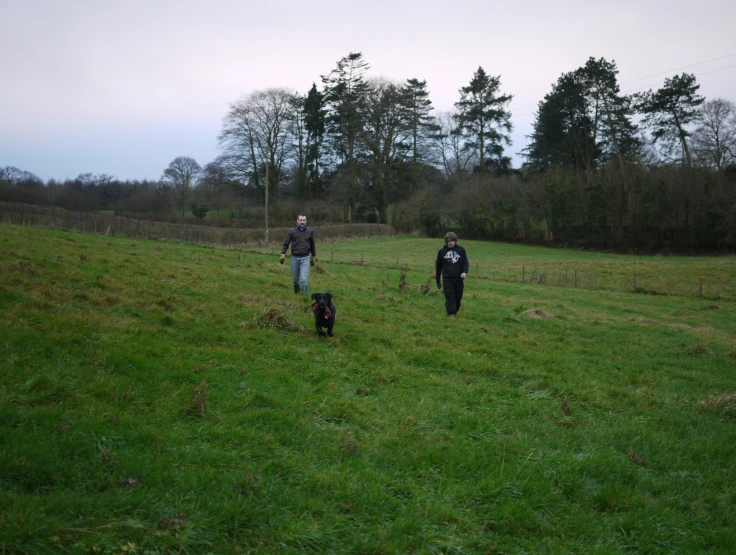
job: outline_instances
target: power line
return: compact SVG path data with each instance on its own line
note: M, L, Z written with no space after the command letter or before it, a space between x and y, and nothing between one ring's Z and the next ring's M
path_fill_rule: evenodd
M693 74L695 76L700 76L736 67L736 63L725 67L715 69ZM647 86L644 86L633 89L629 89L620 92L624 93L629 93L639 91L648 88ZM517 118L535 113L533 112L527 112L520 114L512 114L510 117ZM526 107L536 106L536 104L525 106ZM725 56L717 59L722 59L728 56ZM628 84L633 81L627 81ZM520 107L516 109L520 109L524 107ZM676 69L671 71L677 71Z
M630 83L662 75L669 73L715 61L731 57L736 55L736 53L732 53L726 55L688 65L662 72L620 83L619 85ZM528 105L508 108L510 112L536 106L537 104ZM734 67L733 65L701 73L695 75L702 75ZM519 116L526 115L528 114L518 114L514 116ZM630 90L635 91L645 87Z
M676 71L678 71L699 65L731 57L736 55L736 53L726 55L722 56L708 60L688 65L651 75L644 77L637 78L635 79L620 83L621 85L638 81L662 75Z

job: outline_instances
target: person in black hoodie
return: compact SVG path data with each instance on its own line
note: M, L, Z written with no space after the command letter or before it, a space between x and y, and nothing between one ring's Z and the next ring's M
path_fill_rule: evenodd
M436 261L436 280L438 289L444 288L444 293L447 313L451 318L455 317L460 308L464 289L464 282L469 270L469 263L465 249L457 244L457 235L453 232L449 232L444 236L445 246L439 250ZM443 279L443 286L440 281L441 274Z
M282 246L282 250L280 256L280 263L283 264L287 250L291 243L291 268L293 289L295 294L301 293L303 296L308 297L308 280L310 267L314 266L316 262L316 251L313 230L307 226L307 216L303 213L298 215L296 227L290 229Z

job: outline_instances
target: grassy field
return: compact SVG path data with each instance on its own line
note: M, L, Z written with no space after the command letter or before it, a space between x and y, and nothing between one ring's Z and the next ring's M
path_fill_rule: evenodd
M176 243L106 237L0 225L0 553L641 553L734 553L736 534L736 262L733 257L643 258L462 241L473 265L460 314L453 322L444 316L443 297L435 291L432 262L441 243L433 239L389 238L318 245L319 262L310 279L310 292L332 291L338 311L334 338L317 339L308 302L292 294L288 265L279 266L277 256ZM407 289L401 294L396 257L406 270ZM555 277L578 272L579 288Z

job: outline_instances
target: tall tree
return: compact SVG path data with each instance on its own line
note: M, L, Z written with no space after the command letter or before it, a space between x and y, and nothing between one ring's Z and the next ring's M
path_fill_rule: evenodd
M595 59L591 57L579 71L586 88L586 94L589 98L589 111L593 111L593 119L598 122L600 130L595 132L600 134L599 139L604 156L615 156L622 167L626 158L637 153L642 144L637 136L637 128L632 122L633 111L631 97L621 95L617 79L618 70L615 61L609 61L604 58Z
M325 133L325 119L324 96L318 90L314 83L304 100L304 108L305 126L307 138L306 145L306 169L307 195L309 199L319 198L322 189L321 166L323 140Z
M402 160L409 148L409 136L410 130L403 105L404 95L400 87L384 79L370 79L365 104L365 116L360 138L365 147L365 157L368 164L371 186L377 193L377 202L381 221L387 224L387 208L390 202L390 190L394 164Z
M356 201L356 183L357 173L356 163L359 135L362 129L367 89L365 74L369 66L360 53L351 53L337 62L337 67L326 76L322 76L324 87L324 100L327 113L326 128L331 140L332 150L338 162L345 170L345 178L341 180L347 209L346 219L350 222Z
M467 176L472 166L477 160L475 151L463 148L462 130L459 125L457 113L445 112L439 112L433 121L438 131L432 138L433 155L437 163L442 167L446 180L456 181Z
M168 185L172 187L174 194L173 196L175 207L180 213L183 216L188 204L189 199L197 178L201 171L201 167L193 158L181 156L174 159L164 171L162 180Z
M512 129L510 114L506 109L506 105L511 101L512 95L505 95L500 93L500 76L488 76L483 68L479 66L468 86L460 88L460 99L455 105L458 111L458 121L465 134L467 140L466 147L477 150L478 154L480 176L484 175L488 158L503 164L503 145L511 145L510 133Z
M564 73L553 86L551 90L539 104L529 145L524 149L528 167L537 172L543 172L555 166L572 167L579 173L586 173L592 171L600 155L600 149L596 139L597 120L590 112L586 95L585 81L579 71Z
M294 107L294 92L281 88L273 88L254 92L233 103L225 117L219 140L223 153L222 159L226 164L230 173L237 176L245 185L252 186L265 195L265 186L269 187L269 200L279 193L282 179L285 173L287 162L294 157L293 133ZM268 164L268 184L264 184L266 164Z
M540 172L557 165L572 167L589 178L591 172L601 163L614 157L622 167L626 159L639 154L641 142L637 136L637 127L632 123L633 111L631 98L620 94L616 64L607 60L590 58L584 66L561 76L539 105L529 146L525 149L529 166Z
M698 116L698 126L692 134L692 142L694 152L699 161L705 165L714 168L718 171L722 171L725 167L736 162L736 105L728 100L718 98L708 101L703 104Z
M308 197L308 190L306 164L307 133L306 128L305 98L300 95L296 94L291 99L292 104L291 113L291 126L290 133L292 137L293 155L293 185L298 196L302 198Z
M653 142L661 144L664 153L671 156L681 150L681 158L689 168L692 164L691 154L688 143L688 138L691 134L686 127L696 121L699 113L698 108L706 99L697 93L699 87L693 74L684 74L665 79L663 86L655 92L650 91L638 95L638 107L645 115L644 123L650 129Z
M411 134L412 189L412 193L419 188L419 169L421 164L425 162L428 142L438 134L438 128L431 113L433 109L425 79L421 81L415 78L408 79L403 89L402 102L405 113L405 118L408 124Z

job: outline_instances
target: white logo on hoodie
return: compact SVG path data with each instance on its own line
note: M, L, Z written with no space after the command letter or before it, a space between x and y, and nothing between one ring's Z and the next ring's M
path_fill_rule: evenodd
M450 260L454 264L458 262L460 257L460 256L456 251L452 250L453 251L448 251L444 257L446 260Z

